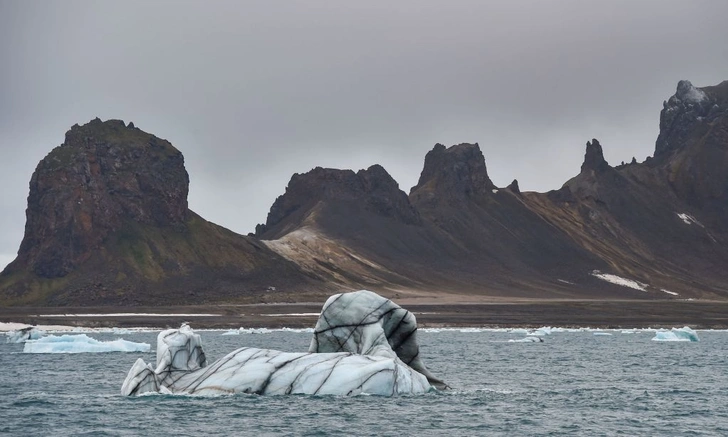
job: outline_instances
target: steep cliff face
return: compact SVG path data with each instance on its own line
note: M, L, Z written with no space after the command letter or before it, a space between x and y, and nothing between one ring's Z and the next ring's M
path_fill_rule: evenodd
M63 277L80 264L88 260L92 252L112 233L119 230L126 221L158 226L181 226L188 218L187 198L189 181L182 154L167 141L146 133L119 120L102 121L98 118L83 126L75 125L66 135L64 143L50 152L38 165L30 181L25 235L20 247L18 259L10 266L9 271L29 267L40 277L47 278Z
M16 259L0 274L0 300L6 304L38 303L59 305L84 304L122 304L129 305L170 302L189 303L211 300L233 300L246 298L271 288L282 289L297 287L302 290L319 281L304 274L294 264L271 251L255 239L241 236L206 221L188 209L187 198L189 181L182 154L167 141L118 120L103 121L96 119L83 126L74 126L66 135L64 143L50 152L38 165L31 179L25 233Z
M693 207L707 210L721 220L728 218L728 80L712 87L696 88L687 81L680 81L676 93L665 104L660 116L660 134L656 142L654 166L662 169L666 172L669 183L678 196Z

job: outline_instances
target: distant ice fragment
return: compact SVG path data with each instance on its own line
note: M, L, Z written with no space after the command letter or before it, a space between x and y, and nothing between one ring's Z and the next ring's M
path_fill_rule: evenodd
M25 342L29 340L36 340L46 335L45 331L38 329L34 327L27 327L19 330L7 332L6 335L7 337L6 342L11 343L21 343Z
M238 329L232 329L224 332L220 335L227 336L234 336L244 334L268 334L276 332L284 332L307 333L312 333L314 328L288 328L286 327L274 329L264 328L244 328L242 327Z
M220 334L223 336L240 335L240 330L234 329L236 330L229 330Z
M642 291L647 291L646 286L647 288L648 284L643 283L633 280L625 278L620 277L616 275L602 273L598 270L595 270L590 274L602 280L618 285Z
M527 336L527 337L520 339L509 339L508 342L519 343L537 343L544 342L543 338L539 337L531 336Z
M26 353L89 353L112 352L150 352L150 345L146 343L136 343L120 339L112 341L99 341L84 334L74 335L66 335L59 336L51 335L39 339L26 341L23 352Z
M692 342L696 342L700 341L698 336L696 332L689 327L686 326L682 328L672 328L670 331L662 330L655 332L655 337L652 338L653 341Z
M661 288L661 292L662 291L665 293L676 296L679 295L678 293L667 290L663 288Z
M593 332L593 335L596 336L612 336L612 334L607 332L597 331L598 332Z

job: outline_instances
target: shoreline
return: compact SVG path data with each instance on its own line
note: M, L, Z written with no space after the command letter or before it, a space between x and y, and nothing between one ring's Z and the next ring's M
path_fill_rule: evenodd
M508 300L485 302L427 302L409 303L394 301L414 314L421 328L465 328L536 328L546 326L565 328L629 329L634 328L667 328L689 326L694 329L728 329L728 301L628 300ZM308 302L304 303L270 303L231 305L209 305L152 307L0 307L0 322L87 328L175 328L185 321L195 329L280 328L314 328L323 303Z

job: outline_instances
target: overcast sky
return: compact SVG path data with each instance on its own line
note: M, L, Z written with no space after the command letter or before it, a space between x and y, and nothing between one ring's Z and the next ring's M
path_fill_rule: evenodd
M612 166L636 156L640 162L653 153L662 102L672 95L679 79L689 79L697 86L714 85L728 78L728 1L434 1L360 2L314 1L148 2L0 1L0 268L13 259L23 235L28 184L37 162L63 141L65 132L75 123L83 124L95 117L121 119L171 142L184 154L190 181L189 207L205 218L245 235L264 220L275 197L283 193L291 174L305 172L316 166L357 169L382 164L406 192L417 182L426 152L436 143L479 142L493 183L503 187L517 177L522 190L545 191L558 188L579 171L587 140L598 137Z

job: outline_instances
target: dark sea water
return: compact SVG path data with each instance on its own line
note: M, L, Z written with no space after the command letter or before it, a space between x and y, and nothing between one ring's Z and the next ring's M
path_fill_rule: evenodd
M22 354L22 345L0 343L0 434L27 436L96 435L193 435L383 435L400 436L423 435L592 436L633 435L658 436L728 436L728 332L698 331L701 342L654 342L652 332L626 333L611 330L612 336L598 336L590 332L556 332L544 337L544 343L510 343L506 340L524 338L524 334L491 331L467 332L454 331L419 332L424 363L453 387L452 391L405 397L264 396L242 395L210 397L157 395L129 398L119 395L120 386L133 362L139 357L154 362L157 333L88 334L96 339L109 340L119 338L152 344L152 353ZM210 362L239 347L248 346L294 351L307 351L311 333L279 332L223 336L220 331L200 331Z

